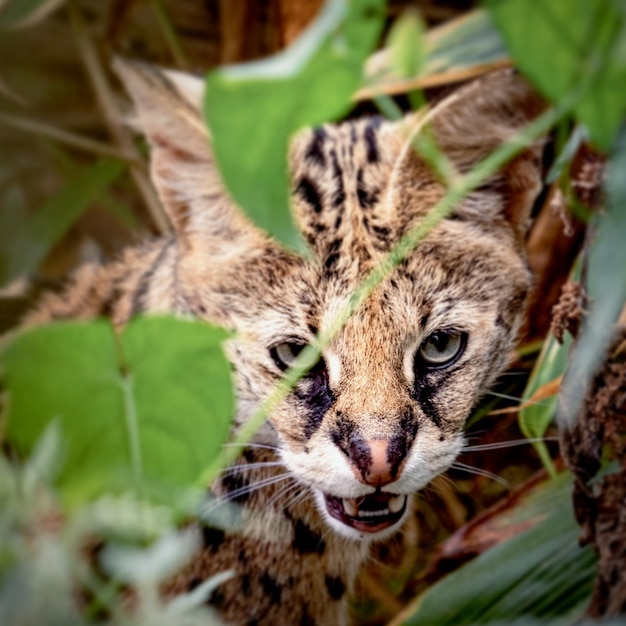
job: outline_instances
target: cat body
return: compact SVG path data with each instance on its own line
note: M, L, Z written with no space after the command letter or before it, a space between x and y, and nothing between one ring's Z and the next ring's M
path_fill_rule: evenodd
M211 602L228 624L292 624L333 626L347 623L346 601L372 540L382 540L398 531L410 513L413 494L450 466L463 445L462 427L473 406L506 365L520 325L531 279L525 260L524 243L531 205L538 191L540 146L533 144L467 197L379 284L322 351L322 357L271 415L239 460L213 487L214 494L242 506L242 529L233 532L203 527L203 550L165 589L166 594L190 590L213 574L231 569L235 576L212 593ZM47 295L25 321L28 325L55 319L109 316L119 327L140 311L171 312L198 317L236 331L226 350L233 365L238 402L234 429L247 421L304 347L331 330L362 282L403 236L418 224L445 193L445 186L411 146L427 122L437 144L459 173L465 172L539 113L543 105L522 79L509 70L493 74L454 93L425 115L415 115L395 124L376 117L302 131L293 141L290 157L293 211L297 223L313 253L308 259L286 250L250 222L234 204L220 180L201 115L202 83L185 75L120 62L117 69L135 102L138 124L151 144L151 175L173 226L174 235L128 250L116 263L80 269L63 295Z

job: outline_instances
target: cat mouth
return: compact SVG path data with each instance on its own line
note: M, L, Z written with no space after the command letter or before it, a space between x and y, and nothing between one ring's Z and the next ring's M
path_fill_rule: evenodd
M324 494L325 505L329 515L346 525L360 532L377 533L389 528L398 522L405 514L408 499L406 495L399 495L381 491L358 498L341 498Z

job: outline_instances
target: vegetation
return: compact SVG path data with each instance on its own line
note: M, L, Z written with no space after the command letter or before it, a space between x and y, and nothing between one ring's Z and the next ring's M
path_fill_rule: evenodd
M422 88L481 73L511 59L553 105L536 123L463 176L452 175L445 157L430 143L416 144L448 186L448 192L423 223L398 244L356 293L350 308L337 317L335 333L383 277L467 194L529 141L553 129L555 157L546 182L552 186L541 216L557 207L564 221L590 233L577 263L590 305L573 348L545 336L546 324L521 348L519 367L532 372L525 390L517 379L499 390L521 395L520 429L535 445L546 471L519 486L538 466L537 460L519 462L513 452L498 460L495 436L472 451L493 450L497 473L509 472L517 487L508 495L474 475L470 480L451 474L466 492L487 491L479 499L481 508L500 502L466 526L468 507L441 482L441 503L422 502L416 516L426 529L422 544L461 528L436 554L416 555L421 541L408 539L410 562L382 549L379 560L393 559L401 565L392 581L373 570L363 577L366 600L354 609L361 623L426 624L571 623L585 614L594 590L597 557L591 545L580 549L570 492L580 475L567 472L548 440L553 432L559 387L559 426L567 437L584 418L598 384L596 374L615 338L611 331L626 301L626 125L626 12L620 0L563 1L538 5L527 0L487 0L484 9L430 32L415 13L406 12L388 28L385 50L371 56L382 40L388 13L384 0L329 0L310 29L278 58L210 71L205 112L224 179L247 214L286 245L307 253L292 224L288 206L286 159L289 136L299 128L348 115L356 91L389 116L401 115L401 105L423 103ZM224 446L232 409L228 366L219 346L226 333L197 322L167 318L139 318L117 335L107 321L59 323L5 337L0 354L5 394L2 439L7 454L0 458L0 622L8 624L172 624L214 623L204 601L228 573L168 602L158 596L158 586L194 554L194 538L176 529L185 518L206 511L204 488L239 448ZM32 214L21 177L25 163L11 163L5 150L0 165L0 285L8 285L49 263L53 248L96 199L130 232L140 222L163 232L167 227L146 183L143 152L124 131L80 4L58 0L0 0L0 27L11 37L15 28L45 28L50 19L69 23L115 145L11 113L0 113L0 123L33 138L65 175L65 184L50 193ZM162 34L180 67L185 63L184 44L160 2L153 2ZM471 420L471 428L493 429L495 413L513 415L518 407L485 404ZM569 273L581 239L574 237L565 257L550 259L546 282ZM481 552L474 560L435 583L452 564L443 557L458 543L457 552ZM305 350L275 397L286 392L316 355ZM618 447L605 446L604 473L624 473ZM274 398L256 414L236 443L244 444L264 418ZM124 203L134 185L149 211L141 214ZM606 174L591 178L588 165L607 159ZM552 303L545 287L532 311L544 311ZM438 507L458 523L435 527ZM227 519L206 519L207 523L236 527L237 510ZM509 419L494 432L505 438L515 431ZM15 99L11 83L0 82L5 100ZM125 599L130 585L138 598L132 611ZM498 539L474 550L491 530ZM560 218L556 234L545 246L562 242ZM623 387L612 395L616 408L623 399ZM8 308L14 299L9 289L2 302ZM608 424L623 435L624 421ZM624 369L623 347L614 360ZM77 155L84 151L98 155L91 161ZM616 419L608 409L602 419Z

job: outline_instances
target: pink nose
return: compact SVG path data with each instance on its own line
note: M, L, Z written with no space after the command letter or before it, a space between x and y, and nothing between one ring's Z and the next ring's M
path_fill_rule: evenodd
M394 429L387 427L387 432L374 432L368 437L359 432L362 426L359 421L349 419L338 412L336 426L329 434L332 441L346 457L355 476L361 483L379 488L397 480L401 473L416 439L418 428L418 422L411 407L407 407L405 411L398 414ZM365 425L371 427L377 421L386 422L381 416L381 420L364 420Z
M380 487L390 483L396 480L401 464L389 454L389 441L385 439L377 439L365 440L361 439L358 443L354 442L350 447L350 453L351 467L357 479L364 484Z
M380 486L387 484L393 481L392 472L392 466L388 459L388 441L384 439L375 439L368 442L371 453L371 465L365 477L365 481L369 484Z

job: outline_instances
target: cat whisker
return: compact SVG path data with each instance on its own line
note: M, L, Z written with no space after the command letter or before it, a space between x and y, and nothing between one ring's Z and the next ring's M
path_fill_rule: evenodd
M280 500L289 496L289 500L286 501L281 508L288 508L292 505L290 501L293 497L293 494L290 492L296 491L296 497L300 494L299 488L302 486L295 480L292 482L285 485L264 505L268 508L270 508Z
M464 436L465 441L480 439L480 437L492 431L489 431L491 430L484 428L486 429L476 430L472 430L471 433L465 433Z
M540 437L536 438L528 438L508 441L464 446L461 451L464 452L470 452L495 450L518 446L527 444L540 443L538 442L558 441L558 437Z
M447 483L452 487L457 490L459 490L454 480L445 473L441 474L438 474L435 478L443 481ZM431 488L435 493L441 493L441 486L438 485L436 480L432 480L427 486L427 488Z
M281 451L279 447L274 446L267 444L249 442L245 444L234 443L232 442L223 443L223 447L238 447L243 450L247 448L252 448L263 449L272 451L277 452Z
M522 401L522 398L520 397L491 390L489 390L484 393L487 395L502 399L513 401L518 403Z
M221 496L222 499L231 500L241 495L250 493L257 490L283 481L292 477L290 473L285 472L280 474L277 476L271 476L257 481L251 484L243 486L230 492L226 493Z
M292 507L306 499L311 499L311 493L306 489L302 488L294 494L287 504L290 507Z
M292 477L291 474L286 472L277 476L273 476L263 479L251 484L243 486L232 491L220 495L206 505L205 513L211 512L225 503L230 502L243 495L247 495L262 488L270 486Z
M528 372L524 370L512 370L501 373L498 377L498 381L502 378L508 377L509 378L515 376L521 377L522 376L527 375Z
M226 476L240 471L244 471L250 469L255 469L262 468L283 466L283 463L279 461L266 461L260 462L246 463L228 466L220 471L220 475L221 474Z
M523 398L518 397L493 391L487 391L485 395L490 395L497 398L508 400L518 403L520 405L525 402ZM532 405L543 405L547 404L546 399L542 400L538 400L532 401ZM522 407L512 407L511 409L518 410Z
M512 485L507 481L494 473L459 462L455 462L450 466L455 469L479 476L491 479L509 490L512 490Z

